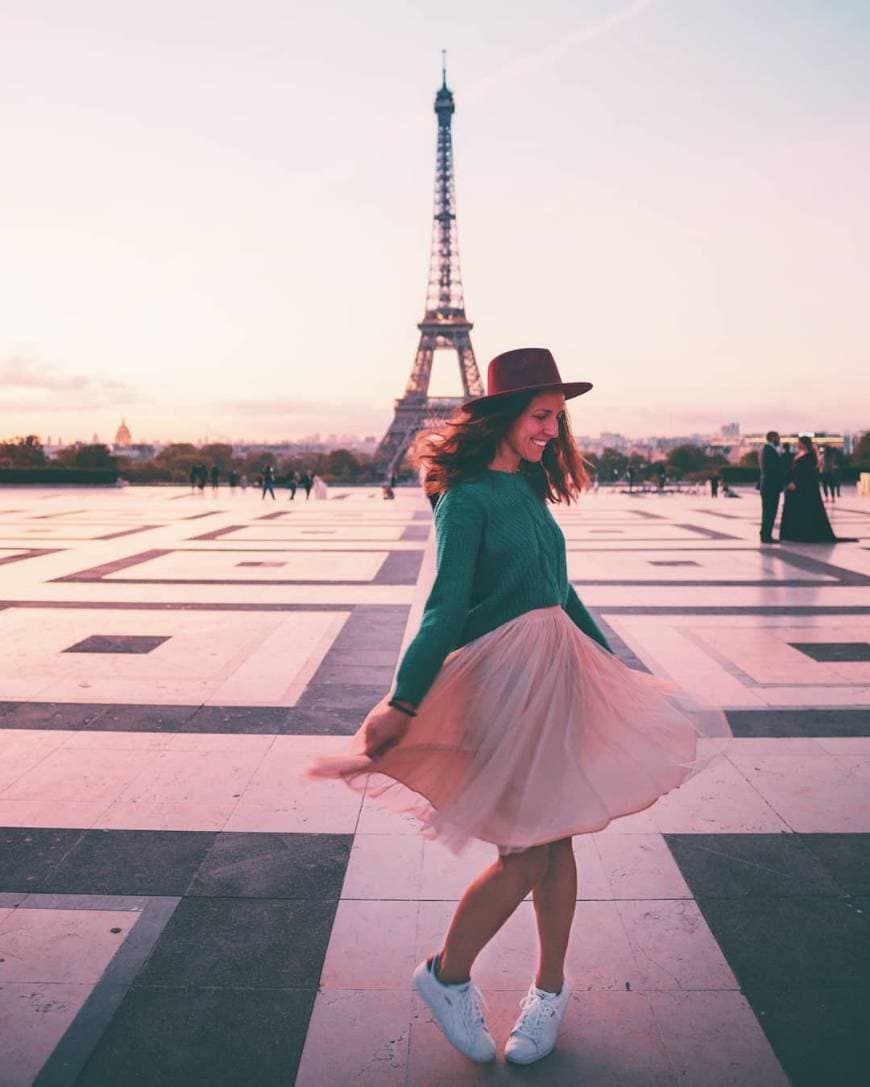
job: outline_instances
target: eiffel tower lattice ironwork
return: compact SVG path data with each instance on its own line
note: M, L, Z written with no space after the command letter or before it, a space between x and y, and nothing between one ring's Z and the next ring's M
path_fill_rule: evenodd
M469 334L474 325L466 318L462 288L456 219L451 124L455 108L453 96L446 83L446 67L442 63L442 84L436 95L434 109L438 120L433 228L425 315L419 324L420 338L411 373L403 396L395 401L395 416L374 457L389 476L395 471L417 431L427 423L450 416L463 401L460 397L431 398L429 392L434 352L438 349L452 349L456 351L465 400L484 393Z

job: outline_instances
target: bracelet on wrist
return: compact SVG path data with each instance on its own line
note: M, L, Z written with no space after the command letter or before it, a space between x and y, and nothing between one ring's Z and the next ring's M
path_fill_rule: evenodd
M401 712L408 716L412 717L416 716L416 710L410 708L394 699L393 699L388 702L388 706Z

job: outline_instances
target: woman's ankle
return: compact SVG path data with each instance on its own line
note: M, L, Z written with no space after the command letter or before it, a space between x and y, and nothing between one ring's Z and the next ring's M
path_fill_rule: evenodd
M449 961L445 964L443 951L431 956L430 962L433 975L441 984L448 985L462 985L466 983L470 980L470 972L452 970Z

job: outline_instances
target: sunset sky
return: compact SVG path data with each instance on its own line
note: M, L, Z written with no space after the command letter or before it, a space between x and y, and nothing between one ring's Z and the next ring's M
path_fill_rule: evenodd
M409 375L425 299L441 47L448 48L448 82L457 98L454 125L458 216L466 305L479 366L510 346L550 346L565 377L591 380L596 388L572 407L575 431L639 435L707 431L737 419L745 429L870 428L870 211L870 4L865 0L395 0L246 0L0 0L0 115L4 166L0 172L0 438L23 434L109 439L124 414L136 440L291 439L314 431L381 434ZM434 394L459 390L453 356L436 369Z

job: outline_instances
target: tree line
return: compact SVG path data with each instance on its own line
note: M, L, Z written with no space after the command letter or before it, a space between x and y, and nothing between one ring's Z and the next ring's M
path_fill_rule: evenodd
M376 484L382 482L382 470L369 455L338 449L325 453L308 453L280 457L271 452L251 452L236 454L232 445L225 443L210 443L198 446L188 443L170 443L146 461L114 454L105 444L77 444L61 450L52 458L47 457L38 437L31 435L0 442L0 469L112 469L131 484L189 483L192 468L195 464L216 465L225 480L231 470L240 477L245 474L252 481L269 465L280 483L291 472L316 474L327 483L337 485ZM605 448L601 454L584 453L585 460L600 483L606 484L631 478L639 482L658 478L663 470L669 479L695 481L719 472L735 473L735 469L722 454L709 454L700 445L684 444L669 451L664 460L652 461L637 453L626 454L614 448ZM863 433L851 456L843 456L842 468L870 471L870 430ZM736 468L749 472L757 470L757 454L750 451ZM399 479L414 479L413 469L406 465Z

